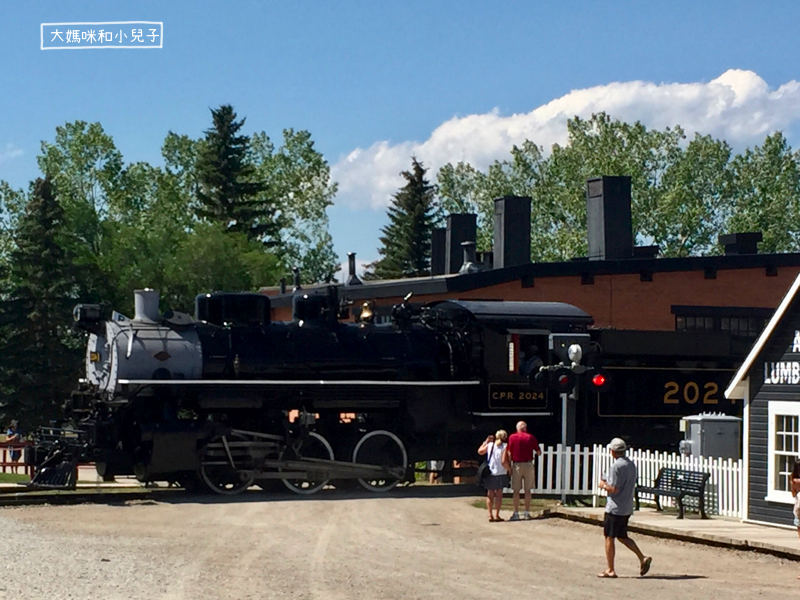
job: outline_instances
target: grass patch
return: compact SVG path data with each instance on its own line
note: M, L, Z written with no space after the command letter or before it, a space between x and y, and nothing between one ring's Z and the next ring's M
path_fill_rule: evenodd
M539 510L556 505L559 501L553 498L537 498L533 497L531 501L531 510ZM513 511L513 498L504 496L501 506L501 510ZM473 507L486 510L486 497L474 500L472 504ZM524 511L524 497L520 497L520 509Z
M4 473L0 473L0 483L9 483L27 482L31 479L28 475L24 474Z

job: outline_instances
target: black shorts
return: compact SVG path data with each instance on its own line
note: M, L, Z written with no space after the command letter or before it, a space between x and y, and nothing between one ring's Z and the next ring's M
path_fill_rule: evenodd
M627 539L628 535L627 528L630 515L621 516L608 513L605 513L604 520L604 533L605 537L612 538Z
M484 486L487 491L502 490L510 485L507 474L499 475L495 475L491 474L486 477L484 482Z

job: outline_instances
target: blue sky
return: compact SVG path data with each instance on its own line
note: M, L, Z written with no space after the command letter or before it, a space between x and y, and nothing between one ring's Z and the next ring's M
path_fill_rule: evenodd
M199 138L210 123L209 108L230 102L247 121L247 131L265 131L277 142L283 128L307 129L333 168L342 190L329 214L337 252L357 251L361 260L374 260L388 196L402 183L398 176L414 154L434 171L445 162L466 159L480 166L504 155L527 136L546 146L563 139L565 118L602 109L623 120L640 119L652 127L678 123L724 137L737 147L758 143L775 128L785 130L796 147L800 110L798 13L795 2L626 2L487 2L483 1L327 2L16 2L1 0L0 11L0 178L19 188L38 175L35 159L41 140L53 140L55 127L71 120L99 121L129 161L144 160L160 165L160 145L169 130ZM40 22L164 21L164 48L155 50L41 51L39 38Z

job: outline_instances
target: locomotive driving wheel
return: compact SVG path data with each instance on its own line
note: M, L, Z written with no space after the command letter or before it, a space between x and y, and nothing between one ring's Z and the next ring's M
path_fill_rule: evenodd
M385 467L406 469L408 462L407 452L401 439L395 434L386 430L373 430L364 435L355 446L352 459L353 463L375 465ZM379 493L387 492L395 488L401 480L395 478L387 477L383 478L357 479L366 490Z
M281 460L293 460L305 458L316 459L334 460L334 452L329 442L321 435L315 432L309 432L297 446L287 447L281 454ZM281 479L287 488L296 493L307 495L312 494L323 488L330 481L327 479Z
M244 491L253 484L254 476L252 461L246 447L247 438L239 434L227 434L214 439L206 445L201 461L200 474L203 481L211 491L224 495L235 495Z

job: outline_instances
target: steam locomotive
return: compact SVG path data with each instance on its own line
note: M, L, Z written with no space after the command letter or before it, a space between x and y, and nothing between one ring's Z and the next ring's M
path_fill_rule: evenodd
M369 491L382 492L412 478L416 461L472 458L486 432L523 418L553 418L551 391L534 388L522 363L538 351L548 363L554 339L565 348L573 335L582 344L593 318L575 306L559 303L464 301L445 300L416 306L407 299L392 308L390 323L377 324L367 305L354 322L346 321L348 309L333 285L322 294L295 294L292 322L271 322L270 297L252 293L209 293L196 297L194 316L170 311L160 315L158 291L136 290L134 318L115 312L106 320L98 305L77 305L74 313L76 326L89 333L84 377L65 407L71 427L44 431L28 460L39 466L31 485L41 487L73 486L78 462L94 462L101 476L133 474L142 482L171 481L188 488L203 487L222 494L236 494L255 484L267 489L279 481L297 493L313 493L333 480L338 486L357 481ZM558 428L553 420L540 435L545 439Z

